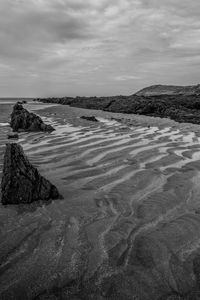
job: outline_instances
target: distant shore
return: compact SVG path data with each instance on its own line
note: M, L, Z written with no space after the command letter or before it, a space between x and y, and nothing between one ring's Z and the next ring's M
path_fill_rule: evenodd
M186 94L168 95L139 96L135 94L130 96L122 96L100 97L79 97L71 98L73 97L51 98L38 98L33 100L45 103L50 103L66 105L82 108L91 109L101 110L109 112L131 114L143 115L164 118L168 118L177 122L182 123L187 123L200 124L200 95L198 94L184 95Z

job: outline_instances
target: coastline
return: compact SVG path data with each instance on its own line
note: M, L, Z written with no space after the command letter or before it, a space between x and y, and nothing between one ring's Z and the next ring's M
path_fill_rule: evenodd
M172 127L190 131L190 130L195 132L199 137L200 133L200 126L197 124L195 124L187 122L179 122L172 120L168 118L162 118L158 116L152 116L133 114L109 112L110 111L105 111L97 109L89 109L59 104L50 104L50 106L49 107L47 103L47 107L50 111L44 114L48 115L56 113L56 109L63 112L63 117L64 115L64 111L69 109L70 108L71 110L76 112L77 116L89 116L102 117L106 119L114 119L112 118L118 119L119 122L128 126L158 126L159 128L168 127ZM39 112L41 110L36 107L37 108L33 109ZM88 121L83 123L88 124ZM64 108L67 107L66 109Z
M134 94L129 96L121 96L99 97L79 97L71 98L73 97L53 98L43 98L33 99L36 101L47 103L52 103L64 105L68 105L74 107L84 108L89 109L94 109L117 113L134 114L146 116L150 116L164 118L170 118L170 119L180 123L185 123L200 124L200 110L199 112L200 104L200 98L199 94L186 94L175 94L171 95L165 94L151 95L147 96Z

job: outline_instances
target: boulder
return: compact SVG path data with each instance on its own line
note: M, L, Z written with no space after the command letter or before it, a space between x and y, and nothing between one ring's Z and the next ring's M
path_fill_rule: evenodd
M6 149L4 159L3 174L1 186L2 198L2 204L22 204L20 203L28 204L34 201L43 200L57 199L61 199L62 197L59 193L56 187L52 184L46 179L40 175L38 171L28 160L24 153L23 148L19 144L15 143L6 144Z
M122 122L122 119L120 118L111 117L111 120L118 122Z
M30 113L28 110L24 109L22 105L18 102L14 105L13 111L11 115L11 122L10 124L14 132L15 131L23 130L28 131L45 131L50 132L56 130L50 125L48 125L44 123L40 117L33 113Z
M14 133L9 133L8 135L8 139L18 139L19 137L18 133L12 132Z
M17 102L19 104L27 104L27 101L26 100L22 100Z
M79 118L84 119L89 121L98 122L98 120L93 116L82 116Z

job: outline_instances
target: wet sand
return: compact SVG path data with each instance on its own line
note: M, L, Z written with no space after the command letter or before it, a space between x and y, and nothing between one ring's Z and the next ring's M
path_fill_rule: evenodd
M30 205L0 207L0 294L2 299L137 299L141 300L160 299L167 299L167 295L175 293L182 295L189 293L198 286L198 279L194 269L194 262L200 252L200 184L200 129L198 125L188 124L178 124L171 120L131 115L116 114L57 105L53 106L28 104L27 109L35 111L48 123L53 125L57 131L50 133L20 133L19 142L32 163L37 166L41 174L57 186L64 199L51 202L47 205L43 203ZM5 125L0 138L0 153L2 157L9 127ZM82 115L94 116L100 121L96 123L80 119ZM0 171L2 172L2 159L0 160ZM120 119L120 123L112 118Z

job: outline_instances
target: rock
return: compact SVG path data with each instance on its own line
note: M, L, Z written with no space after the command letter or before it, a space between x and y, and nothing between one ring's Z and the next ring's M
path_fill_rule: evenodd
M113 121L120 122L118 123L122 122L122 119L120 118L111 117L111 120Z
M17 132L22 129L26 131L45 131L50 132L56 130L50 125L48 125L44 123L40 117L33 113L30 113L28 110L24 109L22 105L18 102L17 102L14 107L11 116L11 122L10 124L13 129L13 131L17 131Z
M91 116L82 116L79 118L84 119L89 121L98 122L98 120L93 116L89 117Z
M8 139L18 139L19 137L18 133L16 133L12 132L14 133L9 133L8 135Z
M22 100L17 102L19 104L26 104L28 102L26 100Z
M61 199L62 197L55 186L51 184L48 180L41 176L38 171L35 167L31 165L24 153L23 149L20 145L15 143L11 143L6 145L6 149L4 159L3 175L2 180L1 186L2 196L2 204L22 204L20 203L28 204L34 201L40 200Z
M25 132L25 130L20 128L19 130L18 128L18 133L23 132Z

